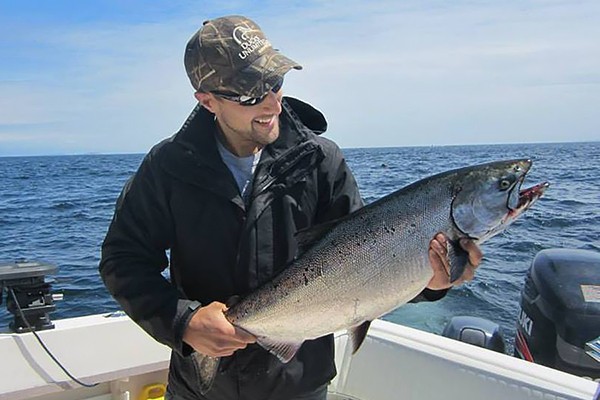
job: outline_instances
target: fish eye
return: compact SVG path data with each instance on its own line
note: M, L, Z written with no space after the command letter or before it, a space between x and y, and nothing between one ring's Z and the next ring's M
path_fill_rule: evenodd
M514 179L506 178L501 178L499 182L499 189L503 191L509 189L514 181Z

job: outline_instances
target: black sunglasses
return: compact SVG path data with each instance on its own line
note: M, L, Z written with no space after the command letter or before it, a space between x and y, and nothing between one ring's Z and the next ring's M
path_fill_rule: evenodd
M259 97L251 97L244 95L216 91L212 91L213 94L224 99L235 102L243 106L253 106L258 104L262 102L267 96L270 93L268 92ZM283 84L283 78L269 90L276 93L282 88Z

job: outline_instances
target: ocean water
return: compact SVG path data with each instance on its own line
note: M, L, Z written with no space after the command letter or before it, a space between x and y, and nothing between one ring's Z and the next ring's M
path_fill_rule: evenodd
M432 174L454 168L501 159L528 157L535 161L524 187L547 180L552 184L545 196L504 233L483 244L484 259L473 281L453 289L442 301L406 305L385 316L386 320L440 334L451 316L469 314L499 323L511 349L519 306L519 298L525 275L535 254L546 248L573 248L600 251L600 142L586 143L532 144L344 149L344 153L356 177L366 202L371 202L401 187ZM105 289L97 272L101 244L112 216L116 199L124 183L135 171L143 158L142 154L127 155L92 155L0 158L0 261L41 260L58 265L58 273L52 277L54 292L63 294L65 299L56 303L57 309L51 316L55 319L114 311L120 309ZM12 317L5 309L6 293L0 307L0 331L5 330Z

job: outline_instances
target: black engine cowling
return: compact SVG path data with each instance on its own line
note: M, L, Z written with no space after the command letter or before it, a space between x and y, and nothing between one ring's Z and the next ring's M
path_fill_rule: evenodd
M594 251L566 249L547 249L539 252L534 259L527 275L521 295L521 309L519 313L515 343L515 356L576 375L600 379L600 362L594 357L596 352L587 344L600 337L600 254Z

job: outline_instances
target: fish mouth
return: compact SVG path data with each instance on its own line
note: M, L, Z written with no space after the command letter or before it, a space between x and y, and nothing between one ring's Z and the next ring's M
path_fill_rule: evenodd
M541 197L550 185L549 182L544 182L536 185L519 191L519 199L516 207L511 209L509 207L509 211L507 215L507 219L513 219L517 217L526 210ZM523 175L520 179L519 188L522 183L525 177Z

